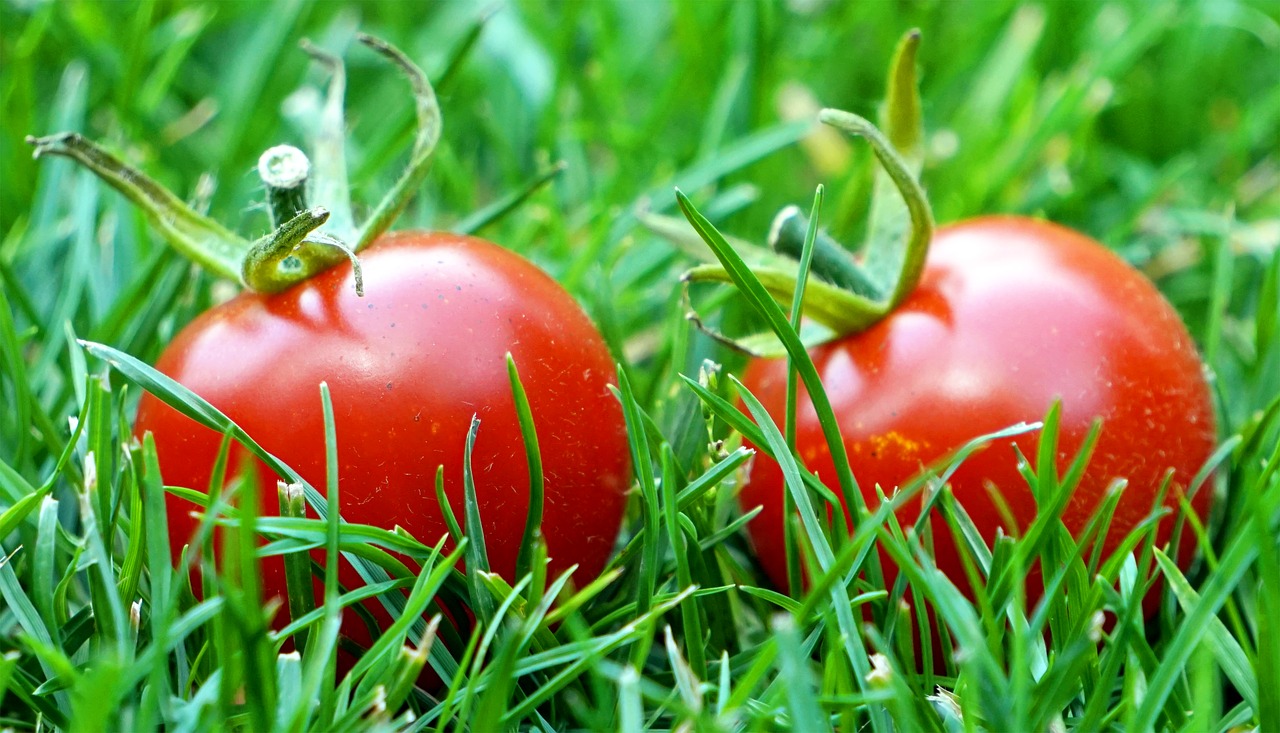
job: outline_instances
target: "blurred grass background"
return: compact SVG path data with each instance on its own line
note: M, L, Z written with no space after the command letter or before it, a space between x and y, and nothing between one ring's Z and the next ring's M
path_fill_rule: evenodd
M412 105L399 76L352 40L357 29L389 39L421 63L438 85L446 126L433 171L398 227L449 227L563 159L569 168L522 208L480 233L534 259L567 286L591 313L632 376L640 402L668 428L689 429L684 451L705 450L694 399L673 378L709 356L733 366L735 358L689 329L677 277L691 262L635 222L637 205L671 213L677 184L725 231L760 242L774 213L785 204L807 204L819 181L829 187L823 223L844 242L857 241L871 181L870 156L861 144L812 128L818 106L832 106L874 116L893 45L907 28L921 27L920 72L930 154L922 177L942 223L989 212L1046 216L1096 236L1151 275L1183 314L1213 370L1226 437L1280 394L1280 313L1260 295L1266 271L1280 263L1280 2L1219 0L1167 2L657 2L625 0L578 2L137 2L0 0L0 276L5 300L0 331L0 459L34 486L49 476L66 418L78 411L76 335L104 342L151 361L177 328L231 289L212 282L168 250L128 202L64 160L32 161L23 136L75 129L101 141L245 235L257 236L269 228L253 163L264 148L282 142L302 143L325 77L296 46L301 37L344 56L348 66L349 157L358 204L372 205L398 175L412 132Z
M201 172L217 177L212 213L248 232L266 229L252 166L261 149L280 141L302 142L296 119L314 100L296 89L324 79L294 43L305 35L330 50L347 51L356 28L384 36L407 51L439 81L443 64L479 17L489 17L474 49L441 90L447 131L434 174L401 226L444 226L532 177L546 161L564 159L571 167L537 205L488 234L531 255L582 291L582 276L631 246L659 247L646 239L619 242L608 224L650 190L667 207L675 174L790 116L806 116L805 100L872 115L883 92L883 74L894 42L909 26L924 32L920 63L931 156L924 178L942 222L993 211L1041 214L1096 235L1143 263L1175 240L1204 228L1233 202L1239 221L1268 227L1280 212L1277 130L1280 119L1280 4L1269 2L1046 3L978 2L714 2L316 3L28 2L5 0L3 10L0 154L7 173L0 188L0 225L10 266L27 247L56 260L40 190L62 180L63 161L36 166L21 139L68 126L109 142L179 192L193 191ZM840 143L816 158L792 145L727 175L721 185L750 184L756 200L728 219L727 229L757 238L780 206L807 198L819 180L839 191L827 223L838 234L855 235L868 178L865 150ZM396 175L413 113L400 81L371 53L349 53L351 155L358 196L371 203ZM119 268L103 287L127 280L128 249L148 250L152 235L140 230L111 241ZM116 195L106 194L102 206L123 216Z

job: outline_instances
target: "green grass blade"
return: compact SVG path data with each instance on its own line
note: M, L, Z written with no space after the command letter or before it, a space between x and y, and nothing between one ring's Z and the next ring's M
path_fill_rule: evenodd
M1185 617L1164 651L1164 655L1150 680L1145 694L1130 723L1135 731L1152 729L1173 692L1173 688L1186 668L1192 654L1212 628L1209 623L1256 558L1260 548L1254 543L1252 534L1242 534L1233 538L1221 558L1218 569L1201 588L1199 601Z
M544 474L536 429L526 392L520 380L517 367L509 352L506 356L509 378L524 447L529 474L529 505L526 522L517 557L516 577L522 577L530 571L535 535L541 532L544 497Z
M645 430L641 415L625 371L618 368L618 391L628 435L632 462L639 485L644 529L647 538L642 547L638 581L635 591L635 601L637 613L642 614L648 611L657 586L657 576L659 572L659 545L657 541L661 518L654 471L648 445L644 438ZM636 655L642 657L643 645L636 646ZM637 664L643 662L641 658L632 660Z
M493 622L494 609L492 597L484 587L481 574L489 572L490 568L484 541L484 532L479 513L479 508L472 466L472 457L476 436L481 424L478 416L473 415L466 441L463 468L463 477L465 504L464 512L466 537L468 541L466 558L468 564L467 577L470 590L470 601L479 621L487 627Z
M809 668L809 653L804 649L800 635L793 619L785 614L774 617L772 627L778 650L778 667L787 695L787 709L794 730L819 732L831 729L826 716L813 692L816 686Z

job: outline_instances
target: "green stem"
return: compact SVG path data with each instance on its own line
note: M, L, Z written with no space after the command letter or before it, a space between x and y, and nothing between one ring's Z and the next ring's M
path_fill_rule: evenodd
M849 251L823 231L817 231L812 256L812 273L824 281L871 299L878 300L884 297L883 292L854 261ZM800 261L810 222L797 206L787 206L775 217L768 240L769 246L779 253Z
M875 250L876 262L857 262L833 242L823 254L825 276L809 282L804 303L805 315L830 329L837 337L864 331L892 312L915 288L921 278L934 229L933 215L923 190L910 169L910 165L894 148L887 138L868 121L851 113L826 108L819 115L820 121L866 139L905 205L909 228L903 235ZM755 280L776 300L789 303L795 293L799 263L794 257L783 257L787 262L780 265L756 261L751 268ZM798 253L803 251L808 222L801 229L799 214L783 211L781 222L775 222L771 245L779 253ZM721 261L721 265L705 265L692 268L683 276L687 282L736 282ZM743 338L735 342L745 350L761 354L761 349L747 347ZM879 271L887 272L882 286L875 273ZM781 355L776 347L762 353Z
M866 139L881 164L876 181L866 242L859 260L832 238L820 232L814 244L812 269L817 278L805 303L805 314L834 330L837 336L863 331L895 309L915 288L922 274L934 227L933 216L924 193L916 178L921 167L923 131L914 63L920 40L919 30L911 30L900 40L889 72L887 101L882 115L883 133L862 117L830 108L819 113L820 121ZM790 207L779 214L770 233L770 248L791 259L787 267L764 266L755 270L757 277L778 299L789 294L791 276L802 251L809 223L798 209ZM705 267L689 271L693 279L709 280L724 279L723 273Z
M912 30L901 39L892 61L887 81L887 95L879 119L881 129L913 175L919 176L923 162L923 126L915 67L920 38L919 30ZM876 172L866 231L866 239L861 251L868 278L881 285L881 292L888 292L894 285L903 267L909 223L907 209L893 179L883 168Z
M362 33L357 35L357 39L399 67L411 86L416 108L418 125L410 161L402 175L361 228L353 250L359 252L377 239L403 210L428 172L432 154L441 136L442 118L436 96L426 75L401 51L384 41Z
M267 194L267 204L272 226L278 228L307 208L306 185L310 170L310 162L305 154L297 148L289 145L279 145L268 149L260 157L258 164L258 173L266 188Z
M923 139L921 104L915 70L915 60L921 37L919 28L907 32L899 42L891 64L885 106L881 119L886 135L896 149L913 162L917 158ZM918 164L912 167L918 170Z
M325 207L305 208L305 189L311 163L303 151L291 146L282 145L268 149L260 159L258 170L267 191L267 201L275 230L256 242L244 257L241 266L241 278L245 285L258 292L278 292L348 259L352 264L357 296L363 296L362 268L352 249L336 236L316 230L330 220L331 214Z
M34 156L53 155L70 158L85 167L140 207L150 222L175 249L215 275L234 280L240 280L241 260L252 244L211 219L198 213L154 180L123 162L96 144L77 133L67 132L39 138L28 136L26 142L35 147Z
M303 48L331 71L332 77L317 140L316 192L325 206L308 208L307 187L312 164L302 151L290 146L274 146L260 157L258 168L267 190L267 202L274 232L252 243L191 208L159 184L75 132L39 138L27 137L36 157L47 154L68 157L85 166L144 210L151 223L179 252L211 272L261 292L275 293L348 259L352 263L357 295L363 295L362 272L355 253L379 237L402 211L428 171L431 155L441 135L441 113L433 90L424 73L402 52L381 40L360 33L359 40L397 65L409 80L416 104L418 128L410 161L404 173L361 228L354 225L345 165L343 106L346 73L339 59L304 42ZM329 221L329 233L315 230ZM558 168L536 183L545 182Z

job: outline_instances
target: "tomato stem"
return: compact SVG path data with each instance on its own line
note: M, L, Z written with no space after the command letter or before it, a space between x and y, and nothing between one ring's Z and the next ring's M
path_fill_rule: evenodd
M39 138L27 136L27 142L35 147L34 156L55 155L71 158L97 175L141 208L151 223L177 251L210 272L261 292L278 292L348 259L352 263L356 292L363 295L363 276L356 253L381 236L405 207L429 169L430 159L441 133L441 115L436 96L424 73L404 53L382 40L360 33L357 39L395 64L410 82L417 112L418 128L409 165L366 222L359 228L354 225L345 157L343 106L346 74L340 59L303 41L303 49L332 72L321 123L315 136L316 157L314 191L322 205L309 208L307 189L312 177L312 161L297 147L282 145L267 149L259 159L258 170L266 189L267 206L274 231L255 241L247 240L193 209L160 184L77 133L66 132ZM316 231L327 223L326 232Z
M820 121L849 133L867 139L882 166L877 172L862 260L856 263L842 245L827 237L825 243L835 263L815 260L815 271L822 277L834 268L841 268L857 279L849 290L886 304L890 311L914 289L922 270L933 228L932 214L926 197L917 180L923 159L923 126L915 65L921 34L914 28L900 39L891 63L887 81L887 98L880 115L881 131L862 118L850 113L829 109L819 112ZM778 241L772 244L779 251L798 250L806 229L802 221L790 227L777 227Z
M298 148L288 145L279 145L268 149L260 157L257 170L266 188L268 210L273 227L279 227L307 208L306 186L311 166L308 157Z
M329 219L330 213L322 207L315 207L299 213L254 244L244 257L241 270L241 279L247 287L259 292L278 292L332 267L345 259L351 260L357 295L363 296L362 270L357 257L350 247L335 237L316 230Z
M847 111L823 109L819 121L867 140L880 164L868 228L868 240L860 259L822 231L815 235L811 267L815 278L808 284L803 306L805 316L830 330L815 340L804 339L808 346L866 330L889 314L914 290L921 276L934 228L933 214L917 175L921 165L923 128L914 66L920 35L915 29L901 39L889 71L889 93L883 120L885 133L863 118ZM789 303L795 291L800 260L811 223L797 207L787 207L775 219L768 238L769 250L735 241L731 247L748 261L755 279L776 300ZM759 356L782 356L784 351L774 336L766 333L729 340L740 349ZM734 282L722 259L721 263L694 267L685 273L685 282ZM683 231L672 236L666 222L658 232L683 244ZM695 230L709 245L708 232L695 225ZM729 240L714 232L728 246ZM656 229L649 219L641 220Z
M899 42L890 69L885 106L880 119L889 140L909 161L915 163L911 168L918 171L918 158L923 139L923 130L921 106L915 69L915 60L921 37L919 28L907 32Z
M925 192L903 158L884 135L872 123L857 115L836 109L824 109L819 114L819 121L865 139L902 197L910 218L910 231L901 258L901 267L887 303L889 309L896 307L915 287L923 271L925 260L934 230L934 220Z
M271 233L256 241L245 255L241 264L241 280L248 287L259 292L278 292L329 268L347 258L352 263L355 288L358 296L363 296L363 278L360 263L351 247L333 234L316 231L330 220L332 214L324 207L306 208L306 185L311 167L308 156L296 147L281 144L268 150L260 158L258 170L267 192L267 201L274 229Z
M883 297L883 292L853 260L843 246L824 232L818 231L815 236L811 268L813 274L827 282L868 298L879 299ZM796 260L801 260L803 247L810 223L798 206L785 207L775 218L768 239L769 246L777 252Z

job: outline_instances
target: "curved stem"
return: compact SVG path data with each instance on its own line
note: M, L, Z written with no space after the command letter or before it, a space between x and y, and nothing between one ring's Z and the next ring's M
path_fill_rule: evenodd
M361 228L353 250L358 252L367 246L385 231L405 207L428 172L432 154L441 136L442 120L440 109L433 89L425 74L401 51L383 40L364 34L358 34L357 39L399 67L411 86L415 102L418 124L411 158L404 172Z
M889 310L895 307L914 289L921 276L934 228L933 215L923 189L888 139L868 121L857 115L836 109L823 109L819 115L819 120L853 135L863 137L871 146L874 153L897 188L905 203L910 217L911 229L905 248L900 272L886 305Z
M934 227L933 216L924 192L904 161L885 137L868 121L852 113L828 109L820 112L820 121L867 139L889 178L899 190L909 215L910 233L898 247L881 255L899 264L894 278L881 286L870 273L834 242L823 252L825 276L808 282L804 313L841 336L863 331L884 318L914 290L922 274ZM755 264L751 269L754 282L778 301L791 302L797 287L798 260L793 256L785 266ZM784 210L771 233L771 245L780 253L802 253L807 243L810 224L800 212ZM695 267L684 273L688 282L736 282L721 257L721 264ZM708 234L695 223L700 235L709 243ZM818 253L815 248L813 266L818 268ZM716 232L717 241L724 241L723 236Z
M866 139L882 167L877 174L866 245L860 260L821 232L795 206L783 210L775 219L769 235L770 255L785 261L776 264L745 248L752 260L751 282L780 303L793 302L806 253L815 278L808 283L803 305L805 315L835 332L824 340L864 331L892 312L916 287L922 276L935 225L930 205L916 177L921 164L923 131L914 64L921 36L918 30L911 30L899 42L889 74L887 107L883 115L886 134L858 115L828 108L819 112L819 121ZM716 243L729 247L727 240L699 215L692 216L685 199L678 195L686 217L719 258L721 264L698 266L684 273L686 282L732 282L742 288ZM759 342L756 336L730 340L746 350L748 341Z
M354 252L339 240L329 235L314 231L328 220L329 212L322 207L314 207L298 214L265 237L255 242L243 260L241 278L244 284L255 291L269 293L278 292L348 259L352 262L357 294L363 295L362 271Z
M838 242L822 231L818 231L815 236L812 257L812 273L822 280L870 299L881 300L885 294L854 261L850 253ZM810 222L797 206L787 206L775 217L768 238L768 244L774 251L800 261Z
M923 164L923 125L920 100L916 78L916 55L920 41L920 31L916 29L905 34L897 46L887 79L887 95L879 117L880 128L911 173L918 178ZM895 285L902 270L910 224L907 209L893 179L884 168L876 171L865 236L865 242L861 248L863 266L872 280L880 284L882 292L889 292Z
M39 138L28 136L26 142L35 147L34 156L53 155L70 158L91 171L142 209L149 221L176 250L214 274L228 279L239 280L243 255L251 248L251 243L193 209L160 184L134 168L130 167L98 145L77 133L67 132Z

